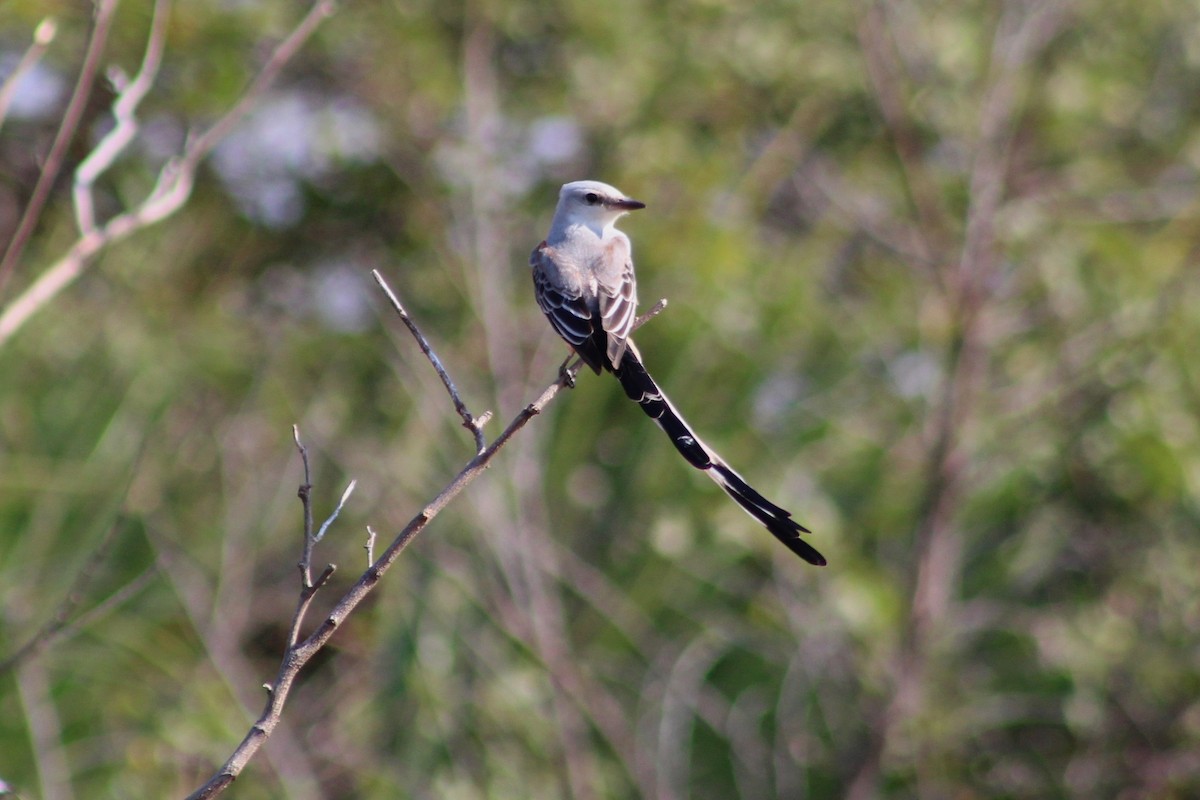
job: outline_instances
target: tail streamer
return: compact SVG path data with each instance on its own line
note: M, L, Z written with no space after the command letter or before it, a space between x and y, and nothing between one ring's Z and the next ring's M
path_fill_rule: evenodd
M639 404L644 412L667 434L678 451L692 466L704 471L745 511L760 523L795 554L810 564L824 566L827 562L823 555L801 538L801 534L811 532L792 519L790 512L768 501L713 450L698 437L646 370L636 347L630 340L627 349L614 372L627 396Z

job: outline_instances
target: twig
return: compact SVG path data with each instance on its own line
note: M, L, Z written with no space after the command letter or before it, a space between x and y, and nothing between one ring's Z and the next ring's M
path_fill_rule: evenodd
M292 428L294 442L302 461L304 480L298 489L297 494L303 505L303 546L301 559L298 565L302 578L303 588L311 588L311 561L314 543L313 534L313 519L311 507L311 473L307 450L301 441L298 426L294 424Z
M371 526L367 526L368 536L364 548L367 554L367 566L369 567L374 564L374 548L377 536L376 532Z
M0 314L0 347L34 314L77 278L100 251L136 232L169 216L179 210L190 197L198 166L224 136L228 134L265 92L320 24L336 10L335 0L317 0L307 14L285 40L276 47L259 73L234 106L204 132L189 138L182 154L163 167L152 190L138 205L114 217L103 225L84 232L62 257L54 263ZM122 104L125 93L139 88L130 83L116 100ZM4 273L0 264L0 281Z
M58 130L29 201L0 263L0 291L2 291L40 218L42 211L54 185L87 104L105 45L116 5L116 0L98 0L95 21L78 79Z
M345 504L355 489L357 481L352 479L343 493L336 507L332 513L323 523L318 530L313 541L319 543L323 538L328 528L337 518L341 512Z
M6 78L0 88L0 126L2 126L9 110L12 98L22 78L38 63L57 33L57 25L53 18L47 17L36 27L31 45L22 56L12 73Z
M456 387L440 360L420 330L378 270L373 270L372 275L387 297L394 310L412 334L426 357L430 362L441 379L465 428L472 432L475 440L477 454L483 452L486 446L482 428L490 419L493 412L487 411L479 417L475 417L467 408Z
M298 426L293 424L293 438L303 464L304 480L296 492L303 505L304 540L301 559L298 565L301 576L301 592L289 631L288 646L289 651L295 647L308 609L316 593L325 585L336 569L336 565L329 563L314 582L311 578L311 563L315 544L320 541L328 527L338 515L357 482L352 481L335 510L323 524L318 532L314 534L311 500L311 473L307 450L300 440Z
M652 307L643 314L636 317L631 327L631 332L634 332L665 310L668 304L667 298L660 298Z
M304 535L301 560L297 565L301 575L301 590L289 632L287 649L289 653L295 646L309 607L317 592L325 585L336 569L336 565L329 563L314 582L311 577L311 563L315 545L324 534L327 528L337 516L356 484L353 480L343 496L336 509L321 527L319 533L314 534L311 500L311 473L307 450L300 440L298 425L293 425L293 438L303 464L304 480L296 493L302 503Z

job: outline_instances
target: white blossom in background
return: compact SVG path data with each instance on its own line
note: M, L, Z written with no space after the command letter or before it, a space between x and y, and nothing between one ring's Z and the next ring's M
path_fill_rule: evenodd
M343 333L361 332L371 326L372 314L367 276L371 272L367 265L349 260L337 260L323 263L317 266L312 285L312 305L319 319L330 329Z
M8 116L14 119L39 120L58 115L66 102L67 88L67 81L55 71L41 63L36 63L22 76L15 86L8 112ZM4 79L15 70L20 59L20 53L5 53L0 56L0 81Z
M305 211L303 184L326 176L340 163L370 163L378 158L383 148L383 134L374 116L367 110L343 99L332 101L309 92L296 91L276 95L268 99L219 145L213 156L214 168L241 211L251 220L272 228L287 228L299 222Z

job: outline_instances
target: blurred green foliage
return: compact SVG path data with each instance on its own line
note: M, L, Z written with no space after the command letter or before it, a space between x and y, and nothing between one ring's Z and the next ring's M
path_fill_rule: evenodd
M313 619L362 569L366 524L388 539L471 457L472 446L434 375L368 279L381 269L426 331L474 412L495 410L490 437L553 376L564 351L533 303L525 258L546 227L559 183L584 176L609 181L650 206L624 223L634 242L644 306L665 295L671 306L637 335L648 365L696 427L765 494L793 510L831 566L807 569L691 470L609 379L582 375L406 553L375 594L302 677L279 730L235 787L237 797L1167 797L1200 795L1200 431L1199 302L1200 16L1191 2L860 2L417 2L343 5L261 105L209 162L182 212L113 248L0 349L0 660L46 625L90 561L68 633L0 675L0 778L27 798L182 796L202 783L241 740L274 676L298 589L301 475L289 428L295 422L312 452L318 516L328 513L351 477L359 487L317 555L340 566ZM162 73L142 108L143 137L99 184L98 209L108 216L143 196L166 156L231 105L296 17L295 3L176 3ZM77 72L90 21L86 5L13 0L0 9L0 53L8 70L45 13L61 27L37 74L62 92L48 113L13 113L0 130L0 240L10 237ZM69 181L61 181L0 306L7 305L75 240ZM141 57L151 4L121 5L105 60L132 73ZM110 89L100 86L70 167L106 127Z

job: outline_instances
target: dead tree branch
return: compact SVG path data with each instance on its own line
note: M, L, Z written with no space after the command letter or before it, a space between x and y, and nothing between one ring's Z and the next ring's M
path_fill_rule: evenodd
M301 561L302 587L287 646L275 679L267 685L267 700L263 710L242 741L213 777L190 796L189 800L216 797L233 782L270 736L280 721L287 699L299 673L315 654L322 649L347 618L372 590L410 542L468 485L490 466L493 459L517 433L546 407L566 384L563 376L546 387L537 398L522 409L492 443L480 449L425 507L416 514L341 598L322 622L307 638L300 640L300 629L313 597L328 580L335 568L331 563L315 581L309 578L313 546L316 542L309 496L311 488L307 454L296 433L296 442L304 464L305 478L299 492L304 508L305 541ZM429 343L409 324L430 361L441 376L445 371ZM445 373L444 380L459 413L471 416L452 388L453 383ZM390 298L396 297L377 272L376 279ZM654 316L666 303L661 301L643 320Z

